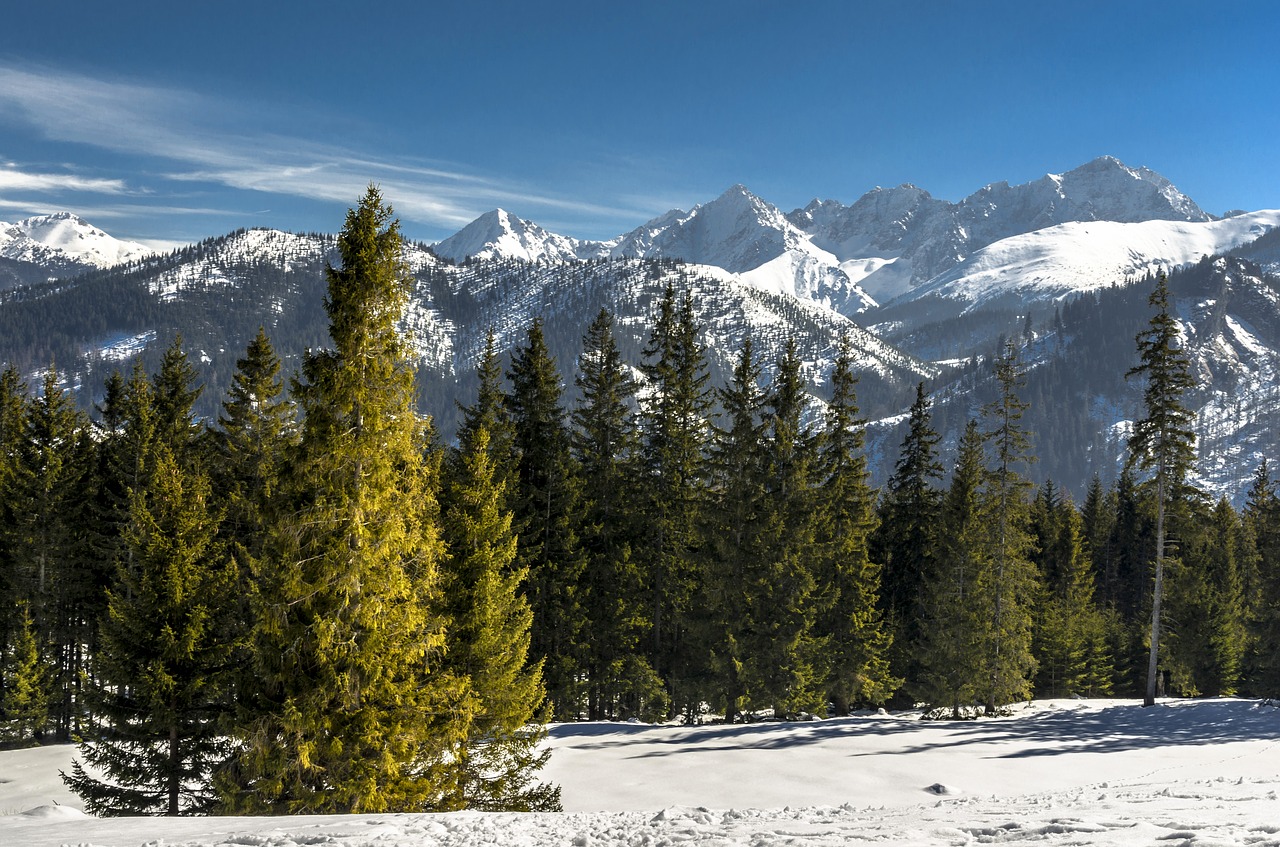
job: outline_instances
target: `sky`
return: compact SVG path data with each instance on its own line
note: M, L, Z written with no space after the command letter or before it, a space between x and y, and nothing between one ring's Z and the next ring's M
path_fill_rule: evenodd
M688 209L739 183L788 212L816 198L853 202L872 187L912 183L953 202L992 182L1022 183L1108 155L1159 171L1210 213L1280 207L1280 4L1265 0L1212 4L1191 0L1044 3L935 0L764 2L753 0L603 3L598 0L378 2L164 1L11 3L0 26L0 222L68 209L120 238L168 247L249 227L335 232L369 183L378 183L411 238L432 243L497 206L563 235L610 238L674 208Z

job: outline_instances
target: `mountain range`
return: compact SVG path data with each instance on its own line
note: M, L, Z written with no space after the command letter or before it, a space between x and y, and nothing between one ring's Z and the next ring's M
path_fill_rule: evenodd
M458 401L469 402L476 359L489 326L506 349L521 343L531 320L541 316L568 385L586 324L602 306L615 313L623 354L638 364L657 298L668 283L692 294L715 379L723 381L747 332L768 362L790 338L796 338L818 403L841 335L853 338L862 370L859 394L869 427L873 464L881 480L894 460L903 412L920 380L930 388L940 431L951 440L990 392L989 358L1006 338L1021 345L1039 464L1032 473L1078 492L1092 474L1113 478L1128 424L1139 411L1140 390L1122 376L1134 364L1134 337L1149 317L1143 280L1167 269L1199 385L1191 402L1198 411L1202 454L1199 480L1210 490L1238 497L1262 456L1275 454L1280 362L1280 210L1210 216L1161 175L1105 157L1020 186L997 182L953 203L910 185L869 191L851 205L821 199L786 214L739 184L692 210L673 210L608 241L586 241L553 233L501 209L490 211L439 244L406 246L416 286L404 328L421 357L424 404L446 437L451 433ZM89 403L109 369L139 352L148 361L179 331L207 379L206 412L213 414L238 355L261 323L288 361L325 340L323 265L334 257L332 236L241 230L162 256L114 239L67 213L0 226L0 357L33 374L53 360Z

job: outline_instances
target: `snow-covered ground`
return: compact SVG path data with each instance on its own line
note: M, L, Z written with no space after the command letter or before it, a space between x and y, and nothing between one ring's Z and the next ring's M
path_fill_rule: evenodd
M1012 717L959 723L919 721L914 714L871 715L804 723L772 723L684 728L602 723L554 726L553 755L545 776L562 784L565 814L470 814L286 818L94 819L85 817L56 778L75 752L66 747L0 753L0 844L16 847L74 844L102 847L252 845L256 847L415 847L422 845L617 845L657 847L672 845L840 845L864 841L904 845L1027 844L1048 845L1280 845L1280 708L1253 700L1172 701L1148 710L1131 701L1049 701L1018 709Z

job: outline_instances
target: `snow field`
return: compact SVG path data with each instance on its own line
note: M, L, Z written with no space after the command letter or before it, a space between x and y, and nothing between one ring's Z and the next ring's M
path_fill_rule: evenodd
M953 723L920 721L915 714L873 715L811 722L685 727L611 723L557 725L551 729L552 759L545 775L563 785L566 813L325 816L280 818L94 819L83 816L57 779L57 770L68 765L75 749L56 747L0 753L0 844L28 847L83 843L97 847L303 847L449 847L467 845L536 845L656 847L839 845L860 842L894 845L1280 845L1280 709L1251 700L1174 701L1146 710L1133 701L1050 701L1017 708L1011 717Z

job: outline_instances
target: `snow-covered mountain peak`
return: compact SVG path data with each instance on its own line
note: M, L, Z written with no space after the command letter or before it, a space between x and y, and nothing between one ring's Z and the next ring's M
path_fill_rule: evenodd
M0 224L0 257L38 264L53 268L95 267L104 268L138 259L155 252L141 244L117 239L68 211L46 215L34 216L12 224Z
M691 211L674 210L645 224L620 238L611 253L618 257L672 257L694 263L714 266L736 273L755 269L792 249L807 251L812 249L808 238L788 221L781 211L739 184L731 187L714 200L694 207Z
M526 261L553 260L570 260L579 258L578 248L579 244L576 240L549 232L536 224L522 219L499 208L483 214L454 235L434 245L433 251L440 256L457 262L470 258L489 259L516 259Z

